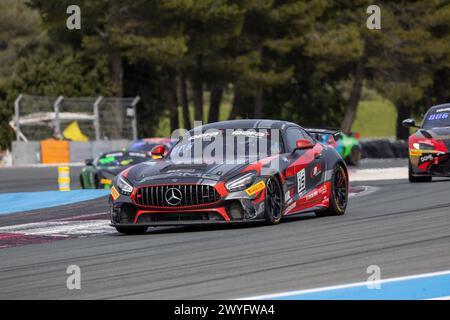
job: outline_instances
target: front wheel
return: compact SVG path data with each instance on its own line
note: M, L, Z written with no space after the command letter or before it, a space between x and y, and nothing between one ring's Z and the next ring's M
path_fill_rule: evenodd
M115 227L117 231L123 234L132 235L144 234L147 230L147 227L137 226L139 227L125 227L117 226Z
M414 176L413 173L411 161L409 161L408 164L408 178L411 183L426 182L430 182L432 181L432 177L430 176Z
M342 164L337 164L333 172L331 183L331 189L329 203L329 207L322 211L316 212L316 216L338 216L344 214L347 206L348 200L348 179L344 168Z
M281 186L276 177L271 177L267 179L266 184L265 210L265 218L266 224L271 225L279 223L281 219L282 213L282 205L283 203Z

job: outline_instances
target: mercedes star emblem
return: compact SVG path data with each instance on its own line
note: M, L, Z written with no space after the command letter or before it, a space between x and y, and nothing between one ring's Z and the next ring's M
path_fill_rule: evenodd
M168 204L172 206L176 206L176 205L180 204L180 203L182 199L182 194L180 190L176 188L169 188L165 193L165 199Z

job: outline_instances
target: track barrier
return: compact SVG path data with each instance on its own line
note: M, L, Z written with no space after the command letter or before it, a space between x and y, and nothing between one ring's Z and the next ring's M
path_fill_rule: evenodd
M380 159L399 158L408 158L408 143L405 141L392 141L388 139L379 139L377 140L373 140L361 141L362 151L362 158L376 158Z

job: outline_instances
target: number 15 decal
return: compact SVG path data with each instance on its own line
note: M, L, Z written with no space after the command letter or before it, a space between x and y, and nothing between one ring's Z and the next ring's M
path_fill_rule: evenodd
M303 192L305 191L306 187L305 169L301 169L297 174L297 191L299 195Z

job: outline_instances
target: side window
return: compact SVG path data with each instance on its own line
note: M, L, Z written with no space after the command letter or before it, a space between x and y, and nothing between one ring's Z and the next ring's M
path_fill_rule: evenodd
M287 146L290 151L294 150L296 146L296 141L301 139L313 141L312 137L305 132L299 128L293 127L291 127L287 129Z

